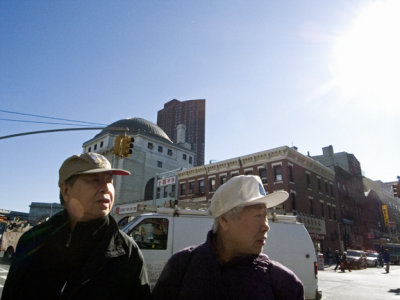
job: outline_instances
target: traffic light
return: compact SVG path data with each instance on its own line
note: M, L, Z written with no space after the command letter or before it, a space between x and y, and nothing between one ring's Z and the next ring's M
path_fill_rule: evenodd
M114 145L113 154L118 155L118 157L121 153L121 146L122 142L121 144L123 138L125 137L123 136L117 136L114 141Z
M134 138L130 136L124 136L122 140L121 151L121 157L129 157L132 153Z

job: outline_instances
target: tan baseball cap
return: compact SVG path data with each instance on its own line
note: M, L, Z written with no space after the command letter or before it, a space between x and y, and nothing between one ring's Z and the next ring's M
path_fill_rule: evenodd
M74 155L66 159L62 165L59 170L59 180L58 184L59 186L69 178L74 175L87 174L91 174L111 171L113 175L128 175L132 174L127 170L119 169L112 168L110 162L102 155L92 152L91 152L78 155Z
M288 199L289 195L286 191L279 191L269 194L265 192L262 182L259 176L249 175L240 175L232 178L217 189L211 200L211 204L209 208L209 214L215 218L220 216L234 208L240 206L247 206L262 203L266 204L267 208L270 208L279 205Z

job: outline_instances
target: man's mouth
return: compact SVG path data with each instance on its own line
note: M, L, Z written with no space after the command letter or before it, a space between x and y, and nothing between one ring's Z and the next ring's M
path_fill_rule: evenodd
M101 200L97 200L96 202L101 205L101 206L105 208L109 208L110 204L111 204L111 200L109 199L99 199Z

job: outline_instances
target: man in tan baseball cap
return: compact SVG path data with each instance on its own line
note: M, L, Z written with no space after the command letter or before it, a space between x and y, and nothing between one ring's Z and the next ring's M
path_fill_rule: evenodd
M150 299L150 291L143 256L134 241L119 229L117 224L110 214L114 201L115 191L113 183L113 175L129 175L130 171L112 168L110 162L103 155L96 153L85 153L78 155L74 155L66 159L59 170L60 199L65 209L61 212L53 216L46 222L36 226L21 237L16 250L15 259L12 263L2 295L3 299L26 299L30 298L41 299L125 299L129 298L140 299ZM43 286L44 281L47 288L37 288Z
M277 191L267 195L260 178L252 175L240 175L232 178L218 188L212 198L209 213L214 219L213 229L209 231L206 242L200 246L187 248L173 256L166 265L153 291L153 299L193 299L193 295L198 299L278 299L297 300L304 299L304 291L302 283L294 273L279 263L271 260L261 252L267 238L266 234L269 229L266 209L283 203L288 197L288 193L284 191Z

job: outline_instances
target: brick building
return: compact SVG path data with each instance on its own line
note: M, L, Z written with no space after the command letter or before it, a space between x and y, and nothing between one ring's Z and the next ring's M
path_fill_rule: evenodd
M313 156L312 158L320 162L334 171L337 195L337 199L339 206L340 214L341 218L339 223L340 227L341 235L343 239L345 249L350 248L361 249L364 247L363 243L364 231L362 209L365 198L363 181L360 163L353 154L345 152L334 153L332 145L323 148L323 156Z
M334 190L334 173L331 169L287 146L277 148L202 166L195 167L178 172L178 204L182 207L208 207L209 202L217 188L233 176L253 174L261 177L265 190L269 193L279 190L285 190L290 194L289 199L275 209L280 213L297 215L298 220L304 223L314 243L315 248L321 251L339 249L340 243L339 228L338 224L339 212Z
M174 99L164 104L164 108L158 111L157 120L157 125L164 130L174 143L178 143L178 138L177 129L178 125L183 124L186 126L186 138L185 142L190 143L195 154L194 157L194 166L199 166L204 164L205 146L205 99L180 101L176 99Z

